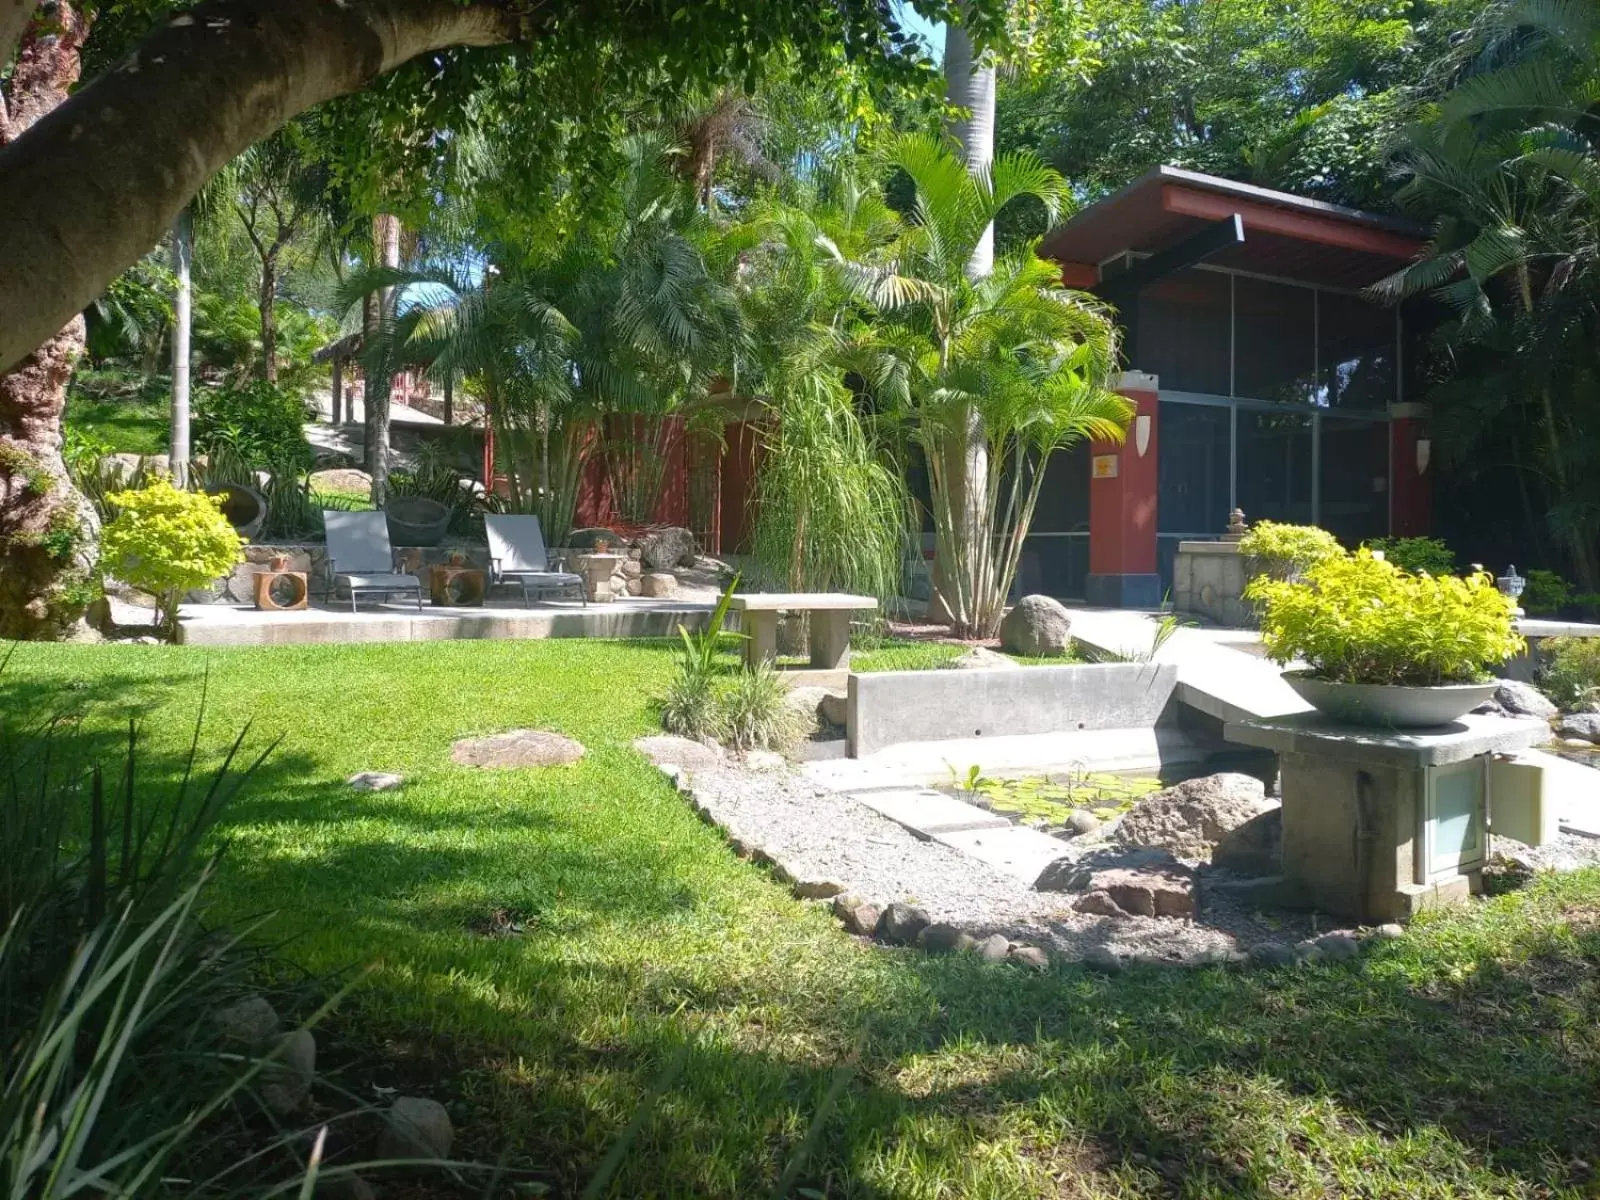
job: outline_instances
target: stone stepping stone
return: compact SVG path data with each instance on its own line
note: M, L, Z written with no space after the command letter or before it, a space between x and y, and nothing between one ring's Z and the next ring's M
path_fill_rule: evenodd
M459 765L486 768L510 768L570 765L582 758L586 750L582 744L563 735L547 731L520 729L483 737L458 740L453 743L451 757Z
M972 830L1005 829L1012 823L1004 817L931 789L905 789L851 793L851 798L906 828L925 840L944 833Z
M1023 827L1006 825L1007 827L945 832L934 835L934 840L975 858L1003 873L1018 879L1031 886L1048 865L1065 855L1066 847L1062 841L1040 831Z
M721 747L709 746L699 741L676 735L664 734L638 738L632 743L634 748L643 754L658 767L675 766L690 771L710 769L723 763L724 757Z

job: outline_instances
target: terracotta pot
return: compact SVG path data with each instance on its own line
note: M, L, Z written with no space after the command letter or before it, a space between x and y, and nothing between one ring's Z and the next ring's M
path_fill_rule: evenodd
M594 552L598 554L603 554L608 552L611 544L606 539L598 538L594 540Z
M283 554L278 554L272 556L269 560L269 571L281 573L289 570L291 561L290 556Z

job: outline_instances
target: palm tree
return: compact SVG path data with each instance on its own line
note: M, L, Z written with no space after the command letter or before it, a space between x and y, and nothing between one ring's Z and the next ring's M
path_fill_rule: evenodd
M974 175L937 139L912 135L892 144L886 158L909 176L916 190L912 218L887 265L854 264L849 269L858 290L882 318L870 328L860 352L875 352L877 365L865 368L880 396L903 419L928 463L937 558L943 565L943 603L959 637L992 637L998 628L1050 455L1086 438L1120 441L1132 414L1129 404L1110 390L1119 366L1114 322L1095 298L1062 288L1058 267L1039 258L1031 245L996 258L991 273L974 278L967 267L995 217L1018 197L1033 196L1055 214L1065 197L1065 181L1031 154L999 155L987 172ZM974 445L989 466L979 480L967 468Z

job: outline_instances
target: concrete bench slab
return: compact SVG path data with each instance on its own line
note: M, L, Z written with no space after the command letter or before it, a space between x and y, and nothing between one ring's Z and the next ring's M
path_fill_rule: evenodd
M736 593L730 599L730 608L739 611L763 612L792 611L846 611L875 610L877 606L876 598L840 593Z
M730 609L741 613L741 632L745 635L744 656L748 666L775 662L777 655L777 618L780 611L810 612L810 667L814 670L839 670L848 666L850 614L856 611L877 609L877 601L871 597L837 593L736 593L729 599Z
M1008 828L1011 824L1006 818L930 788L849 793L853 799L903 826L924 839L928 839L942 833Z

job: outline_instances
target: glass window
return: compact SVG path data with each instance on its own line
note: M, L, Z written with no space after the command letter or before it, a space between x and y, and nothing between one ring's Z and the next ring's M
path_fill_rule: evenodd
M1344 420L1326 415L1322 420L1320 439L1321 467L1320 496L1320 524L1340 538L1347 547L1355 547L1366 539L1384 536L1388 529L1389 425L1381 421Z
M1068 449L1055 452L1049 459L1035 510L1031 528L1039 532L1060 532L1087 531L1089 524L1089 490L1091 466L1091 447L1086 440Z
M1226 274L1191 269L1175 273L1141 290L1133 303L1135 310L1128 356L1132 369L1158 375L1162 389L1229 395L1231 342L1230 279Z
M1316 401L1319 405L1354 409L1379 410L1387 408L1395 393L1396 311L1369 303L1359 297L1326 291L1319 293L1318 330L1318 360L1321 377Z
M1309 403L1315 398L1315 293L1310 288L1274 283L1241 276L1235 278L1235 396L1271 401Z
M1219 534L1226 528L1230 502L1230 407L1164 402L1159 407L1159 493L1157 523L1158 532L1193 535Z
M1312 415L1308 412L1274 412L1241 408L1237 415L1238 439L1237 502L1250 521L1262 519L1299 524L1312 524L1312 480L1313 462Z

